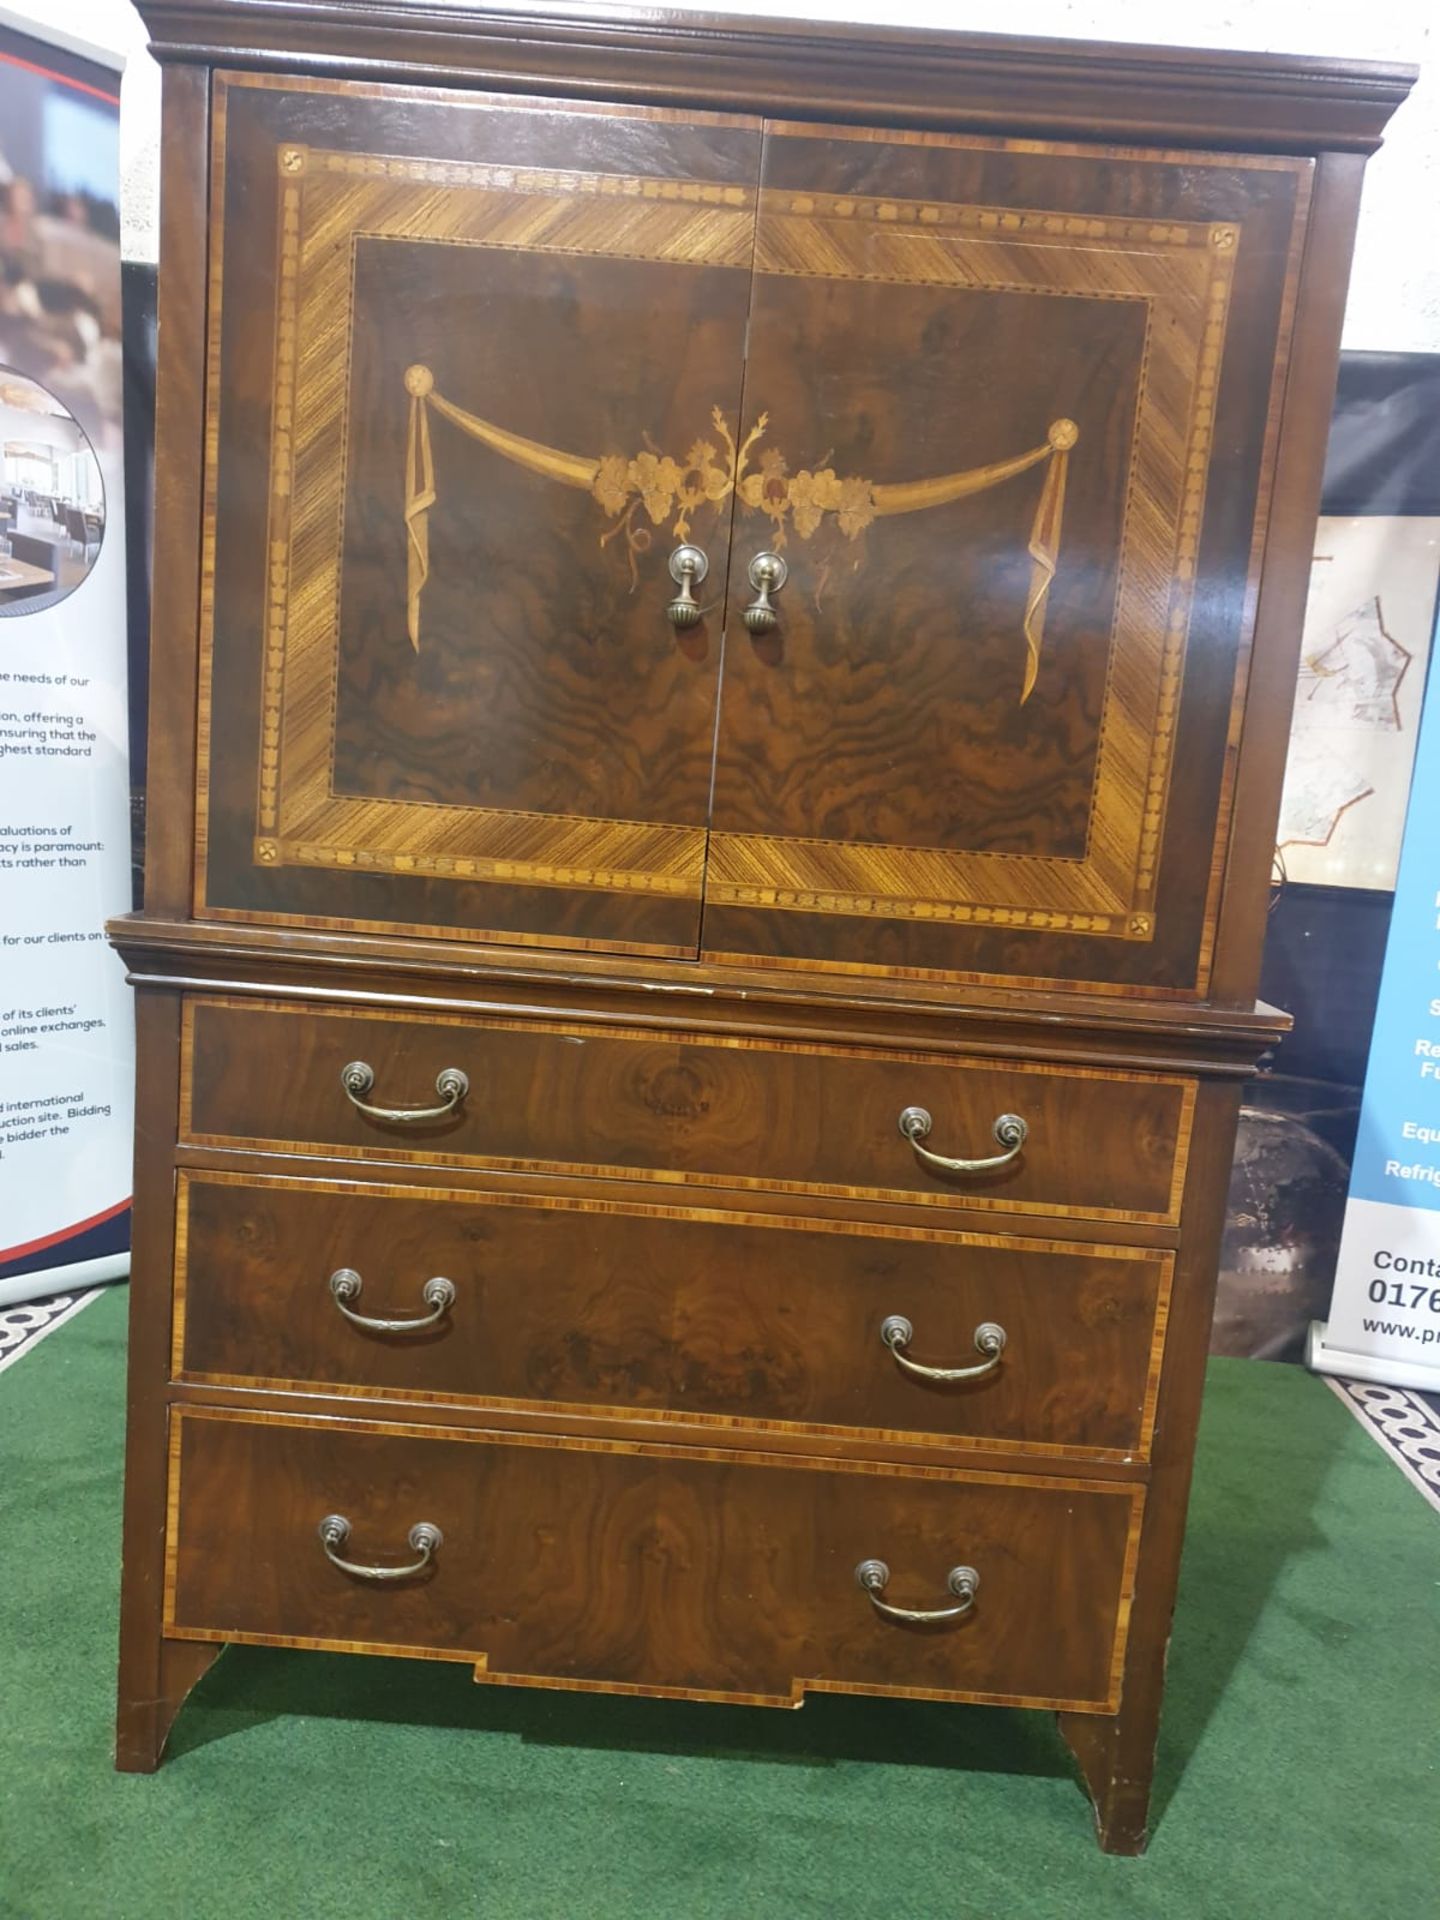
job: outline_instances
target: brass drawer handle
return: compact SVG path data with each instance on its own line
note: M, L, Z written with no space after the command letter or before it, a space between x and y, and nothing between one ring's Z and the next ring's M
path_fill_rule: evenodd
M886 1618L909 1624L929 1624L958 1619L968 1613L974 1605L980 1577L975 1569L967 1566L955 1566L947 1576L947 1587L960 1603L951 1607L926 1610L901 1608L886 1602L882 1597L890 1577L890 1569L881 1559L863 1560L855 1569L856 1581L867 1594L875 1610Z
M355 1577L377 1582L396 1582L419 1575L430 1565L434 1555L443 1543L443 1536L439 1527L427 1522L420 1522L410 1528L407 1543L420 1557L412 1563L400 1566L377 1566L354 1563L342 1558L339 1550L347 1545L351 1531L350 1521L342 1515L332 1514L321 1520L318 1531L326 1557L340 1570Z
M353 1106L367 1117L391 1123L410 1124L442 1119L456 1110L469 1092L469 1077L459 1068L448 1067L441 1070L434 1085L444 1104L432 1107L386 1108L368 1104L363 1097L371 1091L375 1082L374 1070L364 1061L353 1061L344 1067L340 1076L342 1087Z
M900 1367L917 1378L939 1382L973 1381L990 1376L999 1367L1007 1341L1005 1329L996 1323L983 1322L974 1330L974 1346L984 1357L980 1364L957 1368L941 1368L925 1365L908 1358L903 1350L912 1343L914 1332L911 1322L902 1315L890 1315L882 1323L880 1337Z
M998 1116L993 1125L994 1139L1006 1150L997 1156L974 1159L949 1158L933 1153L920 1143L930 1135L933 1123L929 1110L912 1105L901 1112L898 1123L900 1134L909 1141L916 1156L926 1168L945 1173L985 1173L1005 1167L1020 1155L1028 1136L1028 1124L1021 1116L1009 1113Z
M332 1273L328 1283L331 1296L342 1315L354 1325L368 1331L407 1334L432 1327L442 1318L455 1301L455 1287L449 1279L437 1276L427 1280L422 1291L422 1301L432 1310L422 1317L398 1319L371 1317L353 1311L349 1303L358 1299L363 1285L362 1276L352 1268L341 1268Z

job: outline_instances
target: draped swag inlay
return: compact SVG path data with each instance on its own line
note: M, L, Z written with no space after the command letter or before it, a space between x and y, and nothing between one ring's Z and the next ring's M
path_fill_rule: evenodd
M421 595L429 574L428 516L438 500L429 419L430 408L513 463L560 484L587 490L606 513L619 516L599 536L601 547L623 534L630 558L632 592L639 584L636 557L650 548L648 533L634 524L641 508L656 527L675 514L670 531L681 542L691 537L693 515L704 506L719 507L734 493L748 510L768 515L774 522L773 546L785 546L787 520L802 539L810 539L831 515L840 533L853 542L878 518L936 508L989 489L1043 464L1047 467L1027 540L1033 568L1020 624L1026 652L1020 702L1029 699L1039 669L1046 605L1058 566L1068 454L1080 435L1075 422L1061 417L1050 425L1045 443L1005 461L919 480L881 484L856 476L841 478L831 468L790 474L779 450L751 471L751 452L769 428L765 413L739 446L718 406L710 415L724 452L709 441L696 441L681 461L649 449L636 455L578 456L525 438L456 405L436 389L432 369L416 363L405 371L405 388L411 397L407 438L404 512L408 538L408 631L412 646L420 646Z

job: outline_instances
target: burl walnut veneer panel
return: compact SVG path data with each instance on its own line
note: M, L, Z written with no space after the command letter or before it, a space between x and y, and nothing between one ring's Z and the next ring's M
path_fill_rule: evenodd
M516 1170L632 1174L668 1183L894 1199L924 1204L1162 1225L1177 1224L1194 1108L1195 1082L1174 1076L964 1059L895 1048L808 1044L738 1036L722 1038L483 1016L451 1021L415 1013L193 998L184 1007L180 1124L181 1141L202 1146L248 1145L369 1159ZM898 1126L902 1111L917 1104L932 1112L931 1148L946 1154L998 1155L996 1119L1014 1113L1028 1128L1023 1152L995 1172L950 1177L922 1166ZM374 1071L374 1106L433 1103L440 1074L458 1067L472 1088L451 1116L418 1127L376 1120L358 1111L342 1090L341 1072L357 1060Z
M186 1172L180 1175L173 1366L188 1382L573 1411L612 1409L762 1430L779 1422L815 1433L940 1434L968 1447L997 1441L1029 1454L1140 1460L1149 1448L1174 1259L1166 1252L1015 1237L613 1202L597 1187L589 1198L363 1185L304 1176ZM1005 1344L985 1377L943 1384L908 1375L881 1337L895 1314L914 1326L906 1357L941 1368L983 1368L976 1330L999 1325ZM355 1315L433 1322L419 1331L374 1332L345 1319L329 1282L348 1267L361 1284L344 1302ZM425 1288L437 1276L450 1284L454 1299L436 1315Z
M758 505L790 566L778 631L757 641L731 628L721 717L703 946L713 956L1204 991L1212 947L1234 702L1242 696L1255 582L1312 169L1305 161L1112 151L785 125L766 130L743 427L767 417ZM734 540L760 539L741 514Z
M1117 984L1142 993L1204 991L1211 960L1238 717L1312 167L1302 159L1197 157L768 125L740 121L477 103L233 76L218 94L212 270L207 622L202 730L198 900L209 912L667 954L960 976ZM789 566L773 633L745 631L749 565L770 548ZM698 624L671 629L668 552L688 541L706 553ZM244 220L246 267L226 277L226 223Z

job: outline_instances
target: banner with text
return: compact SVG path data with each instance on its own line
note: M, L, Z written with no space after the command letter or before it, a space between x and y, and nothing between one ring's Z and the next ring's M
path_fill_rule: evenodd
M1329 1321L1311 1327L1307 1359L1319 1371L1403 1386L1440 1388L1440 675L1432 668L1422 718L1394 903L1368 1066Z
M128 989L103 934L104 919L131 906L122 442L121 284L118 203L119 76L100 60L0 24L0 1305L123 1275L128 1265L134 1026Z

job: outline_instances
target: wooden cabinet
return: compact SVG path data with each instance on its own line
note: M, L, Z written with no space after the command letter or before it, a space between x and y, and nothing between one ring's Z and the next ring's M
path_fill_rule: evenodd
M1238 1083L1285 1023L1252 1000L1302 600L1362 161L1411 78L1401 69L634 13L347 5L141 0L167 74L149 861L145 912L114 927L140 989L141 1079L119 1764L153 1768L183 1694L219 1644L239 1640L437 1654L499 1681L796 1704L814 1687L1055 1707L1087 1778L1104 1846L1141 1848Z

